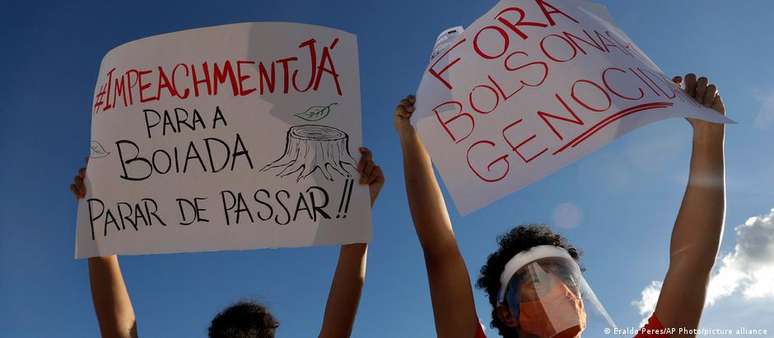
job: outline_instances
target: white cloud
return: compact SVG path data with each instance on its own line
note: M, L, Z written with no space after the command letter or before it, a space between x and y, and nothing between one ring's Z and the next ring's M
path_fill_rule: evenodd
M771 300L765 299L746 299L743 297L727 297L717 304L713 306L706 308L702 315L700 327L707 329L734 329L743 328L761 330L768 330L763 334L738 334L734 333L731 337L736 338L743 338L747 337L752 338L769 337L774 335L774 324L770 318L774 318L774 308Z
M768 127L774 124L774 89L771 89L765 92L759 92L755 94L755 98L759 104L759 108L756 114L754 121L754 126L758 128L763 129Z
M712 276L708 288L706 302L707 307L712 306L727 297L739 294L744 300L753 301L774 301L774 208L768 214L749 218L745 223L735 227L736 237L736 244L733 250L722 257L716 271ZM648 316L654 309L662 284L654 281L643 290L640 299L632 302L641 315Z
M750 218L743 224L736 227L735 230L737 239L734 251L724 256L717 274L713 276L709 286L707 301L710 305L722 298L738 291L747 299L766 298L774 299L774 208L769 214Z
M653 281L646 288L642 290L640 300L636 300L631 303L638 309L638 310L641 315L649 315L655 308L656 303L662 286L662 282L658 281Z

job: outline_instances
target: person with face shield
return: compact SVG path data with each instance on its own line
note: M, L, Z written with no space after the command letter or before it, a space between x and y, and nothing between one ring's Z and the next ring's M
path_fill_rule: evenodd
M595 295L578 265L579 252L562 237L543 225L518 226L500 237L498 250L491 254L482 270L476 285L485 291L492 306L492 325L504 338L538 337L542 338L601 337L616 325ZM654 313L636 337L694 337L702 312L709 278L719 246L725 217L724 126L688 118L693 130L693 141L689 180L672 232L669 266ZM440 338L485 338L483 329L477 317L471 285L465 263L459 250L441 191L434 175L430 158L409 120L415 109L415 96L408 96L400 101L394 111L394 123L401 142L406 190L412 217L425 259L437 333ZM684 77L675 77L673 82L698 103L725 115L725 108L714 84L709 84L707 78L688 74Z
M506 337L578 337L583 332L598 332L603 333L605 328L613 328L617 326L599 301L586 281L576 260L578 256L577 250L567 244L565 240L543 225L518 226L499 239L500 248L489 257L486 265L482 268L478 286L487 290L494 306L493 317L497 319L492 324Z
M498 293L498 306L506 306L509 312L502 315L512 321L516 321L523 332L540 337L576 337L588 327L587 314L589 306L594 306L593 310L601 311L608 324L615 325L601 306L584 280L577 263L571 257L566 250L552 245L540 245L515 255L506 265L500 279L501 287Z

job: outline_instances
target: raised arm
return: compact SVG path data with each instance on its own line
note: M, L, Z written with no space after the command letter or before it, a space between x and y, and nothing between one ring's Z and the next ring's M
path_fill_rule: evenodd
M326 305L323 323L319 338L343 338L350 337L366 273L367 243L356 243L341 246L338 262ZM384 176L380 167L374 164L371 152L365 148L361 148L361 159L358 165L360 176L359 184L369 184L370 200L373 205L384 183Z
M107 338L137 338L136 319L128 292L122 276L117 255L101 257L93 257L88 259L88 263L92 297L100 328L101 336ZM83 198L87 192L84 184L85 168L81 168L70 187L77 199Z
M469 275L455 237L442 194L434 175L430 158L409 120L414 111L415 98L409 95L395 108L395 127L399 135L402 148L405 182L409 205L416 232L423 250L427 269L437 334L441 338L473 338L478 323Z
M724 125L689 119L693 129L693 142L688 183L672 233L669 266L655 310L655 314L665 327L695 329L698 325L704 305L707 287L713 265L718 251L723 230L725 214L724 150ZM684 91L699 103L725 114L724 106L715 85L708 85L707 79L702 77L697 80L695 74L687 74L685 78ZM677 334L673 337L694 337L695 335ZM673 80L679 84L683 82L679 76Z

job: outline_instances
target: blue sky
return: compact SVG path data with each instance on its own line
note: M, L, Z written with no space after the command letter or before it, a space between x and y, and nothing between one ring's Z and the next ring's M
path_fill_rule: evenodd
M4 337L81 337L98 335L89 292L86 261L73 260L76 203L67 188L88 151L91 97L101 57L112 47L142 37L190 28L249 21L292 21L330 26L356 33L359 41L365 141L387 173L387 183L373 212L374 238L369 250L368 276L353 337L433 337L434 330L425 269L405 200L398 141L391 127L391 112L397 100L415 90L436 35L446 27L469 24L497 2L493 1L266 1L174 2L138 1L118 3L76 1L4 2L0 20L2 74L0 114L0 185L5 192L0 207L0 335ZM774 291L760 282L774 267L774 226L771 218L759 217L737 232L733 229L753 216L767 215L774 206L774 162L771 147L774 136L774 87L768 79L774 77L774 47L768 34L774 14L774 3L763 1L663 1L604 2L617 23L668 74L695 72L707 75L718 84L729 114L739 124L727 127L727 226L720 255L729 258L718 278L730 282L705 312L703 328L765 328L774 333ZM690 148L690 127L684 120L672 119L639 129L556 174L464 218L452 211L453 224L473 279L495 244L495 237L516 224L536 222L555 223L557 210L576 210L581 216L574 226L555 228L583 250L588 280L621 326L637 325L642 317L634 303L653 281L662 280L667 268L669 235L685 186ZM337 247L123 257L121 263L138 318L141 337L205 337L210 318L223 307L245 296L266 302L281 321L278 337L313 337L318 331L337 255ZM476 290L479 316L488 323L490 313L484 294ZM744 251L751 237L764 253L754 258Z

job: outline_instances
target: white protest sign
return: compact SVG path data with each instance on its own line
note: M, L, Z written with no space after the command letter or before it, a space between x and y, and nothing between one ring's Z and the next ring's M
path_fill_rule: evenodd
M653 62L611 21L604 7L584 1L562 0L511 0L501 2L459 34L455 29L446 31L439 37L417 93L417 109L412 121L440 172L460 213L467 214L544 177L599 148L632 129L669 117L691 117L719 123L731 122L727 118L698 104L678 90Z
M102 60L93 101L90 156L86 177L87 196L79 202L76 247L76 258L115 254L138 254L245 249L367 242L371 238L370 206L368 188L358 184L357 164L362 137L357 43L355 35L326 27L289 23L243 23L175 32L137 40L112 49Z

